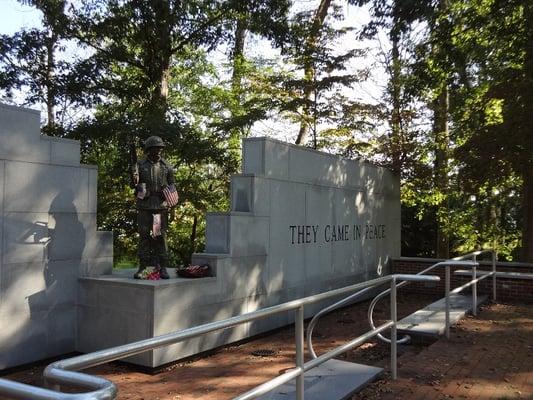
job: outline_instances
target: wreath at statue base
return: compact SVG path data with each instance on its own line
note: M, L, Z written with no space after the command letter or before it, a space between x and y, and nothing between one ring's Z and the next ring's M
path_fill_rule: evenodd
M177 268L176 271L178 276L186 278L197 278L208 277L212 276L211 271L209 265L205 264L206 265L190 265L186 267Z

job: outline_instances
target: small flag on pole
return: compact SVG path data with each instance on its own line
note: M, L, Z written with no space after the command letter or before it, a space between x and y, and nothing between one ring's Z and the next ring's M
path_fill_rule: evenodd
M158 236L161 236L161 214L153 214L153 220L152 233L152 237L154 238Z
M162 189L163 193L163 194L167 203L168 207L172 207L176 205L178 203L178 199L179 197L176 189L174 185L173 184Z

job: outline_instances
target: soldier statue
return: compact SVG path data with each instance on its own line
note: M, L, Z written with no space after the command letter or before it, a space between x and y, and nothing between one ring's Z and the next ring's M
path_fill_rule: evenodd
M175 181L174 172L170 164L162 158L162 152L165 145L162 139L157 136L150 136L144 143L145 159L136 163L133 175L135 187L139 241L138 253L139 261L138 271L134 275L134 279L141 279L144 270L151 265L159 264L159 276L163 279L169 279L167 268L168 261L166 233L168 225L168 209L177 203L177 193L174 185ZM172 188L175 198L175 202L168 199L169 188Z

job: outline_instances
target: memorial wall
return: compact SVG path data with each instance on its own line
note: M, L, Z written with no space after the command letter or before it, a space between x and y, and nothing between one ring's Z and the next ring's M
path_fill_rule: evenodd
M79 350L88 352L243 314L258 309L388 274L390 258L400 256L400 207L398 178L386 169L363 162L348 160L302 147L264 138L252 138L243 141L243 173L231 178L231 211L207 214L205 253L193 255L193 264L210 264L215 276L201 279L170 279L166 281L135 281L130 278L133 270L121 277L118 272L109 276L81 278ZM286 313L266 319L246 324L132 357L129 361L149 367L156 367L181 358L291 323L293 315ZM327 303L306 307L306 316L310 316Z
M0 104L0 328L0 370L22 364L75 351L76 345L78 278L85 275L98 275L111 272L113 262L112 233L96 231L96 198L97 170L95 166L80 165L80 147L78 141L48 137L40 134L40 119L37 111Z
M134 270L112 270L112 233L96 230L96 166L80 165L79 142L39 135L39 112L0 104L0 242L2 246L0 266L0 370L10 367L74 351L91 352L219 320L369 279L389 273L390 259L400 256L400 216L399 179L386 169L266 138L244 139L242 173L231 177L231 211L207 214L205 253L193 255L193 264L210 264L214 276L200 279L179 278L171 270L171 279L156 281L132 279ZM292 313L285 313L130 357L127 361L149 367L157 367L185 357L292 323ZM327 304L323 303L305 308L307 318Z

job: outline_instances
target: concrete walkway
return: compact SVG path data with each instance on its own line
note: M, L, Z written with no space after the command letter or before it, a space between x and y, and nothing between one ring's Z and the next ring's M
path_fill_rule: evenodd
M395 381L385 379L372 384L351 399L381 399L388 400L407 399L411 400L420 399L428 400L457 399L501 400L508 399L533 399L533 306L492 304L483 308L477 318L469 317L462 320L452 331L450 340L440 339L416 355L407 354L399 359L399 379Z

